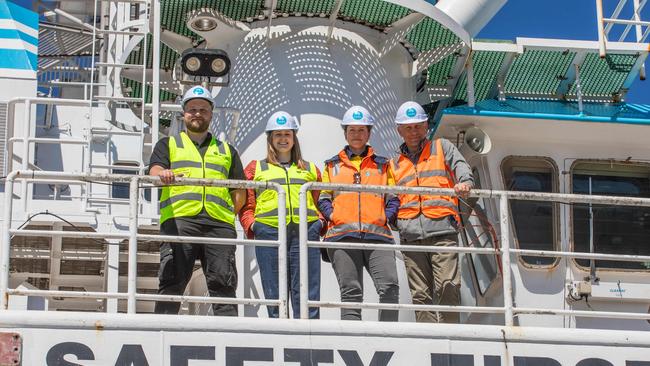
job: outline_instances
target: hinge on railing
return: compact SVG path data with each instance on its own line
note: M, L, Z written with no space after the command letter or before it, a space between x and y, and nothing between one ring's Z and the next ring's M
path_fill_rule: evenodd
M4 332L0 332L0 366L11 365L13 366L22 364L22 337L17 333Z

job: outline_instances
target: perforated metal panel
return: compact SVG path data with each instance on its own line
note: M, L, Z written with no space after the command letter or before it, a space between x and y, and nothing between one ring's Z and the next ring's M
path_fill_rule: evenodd
M8 136L7 135L7 103L0 103L0 173L2 173L2 176L6 176L7 174L8 167L6 163L6 144Z

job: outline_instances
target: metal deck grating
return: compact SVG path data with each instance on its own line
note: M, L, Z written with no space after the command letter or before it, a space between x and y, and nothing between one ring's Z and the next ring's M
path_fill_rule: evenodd
M506 77L505 86L505 93L517 96L528 96L532 97L541 95L550 96L555 94L570 65L576 54L575 52L568 52L540 50L527 50L522 54L517 56L513 62L512 66Z
M457 55L451 54L443 59L439 62L429 67L427 77L427 85L432 86L446 86L448 82L452 77L452 71L457 60Z
M252 17L253 18L261 15L264 7L264 0L170 0L163 0L161 3L161 26L174 32L190 37L196 37L196 34L190 31L186 26L187 14L192 10L203 8L210 8L215 9L231 19L242 21Z
M322 14L329 15L335 3L335 0L279 0L276 7L276 13L287 13L291 14L298 13L311 13L319 15Z
M425 51L436 47L459 43L461 40L452 32L442 26L437 22L429 18L426 18L413 28L406 37L406 39L409 43L413 44L418 51Z
M494 88L501 65L506 56L506 52L479 51L475 51L472 55L472 59L474 70L474 77L475 101L484 100L488 98L491 90ZM467 101L467 78L465 72L461 77L460 81L454 93L453 100L462 100Z
M581 69L581 90L585 98L594 97L616 98L620 92L625 80L628 76L637 60L638 56L632 55L608 54L605 58L601 59L598 54L593 53L587 55ZM576 84L574 83L568 93L568 98L577 99L576 90Z
M345 18L347 17L367 23L374 26L384 27L389 25L412 12L407 8L380 0L345 0L340 8L339 16Z

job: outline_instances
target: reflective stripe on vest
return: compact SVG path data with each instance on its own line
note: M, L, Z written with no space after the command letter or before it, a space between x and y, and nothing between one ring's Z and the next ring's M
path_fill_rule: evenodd
M318 176L315 164L308 163L309 170L302 170L294 162L287 170L283 167L268 163L265 159L257 162L254 180L262 182L273 182L283 185L286 193L286 223L299 223L299 207L300 203L299 196L300 189L303 184L317 180ZM277 193L274 189L256 188L256 197L255 221L274 227L278 227L278 197ZM312 222L318 220L318 212L312 194L307 194L307 221Z
M332 196L334 209L330 217L326 238L331 238L354 232L363 233L369 233L392 238L391 232L386 224L385 209L385 197L381 194L366 192L345 192L333 191ZM378 164L375 159L380 160L384 159L375 156L373 149L369 146L367 154L361 162L359 170L350 160L344 150L338 153L338 158L328 162L326 167L331 183L355 184L355 175L362 185L386 185L388 181L387 164Z
M228 188L222 187L182 186L167 186L162 188L160 204L161 223L171 218L196 216L205 208L207 214L216 220L228 223L234 226L234 206ZM185 178L227 179L232 161L232 157L229 146L224 142L219 142L213 137L203 157L185 132L180 134L169 137L169 154L171 170L176 174L182 174Z
M428 140L424 147L416 165L407 157L402 154L393 159L391 166L396 184L411 187L453 188L454 184L453 178L446 166L441 141L437 138L434 142ZM421 213L430 218L441 218L452 214L460 222L457 210L458 202L456 197L440 195L399 194L400 206L398 213L398 219L408 219L416 217Z

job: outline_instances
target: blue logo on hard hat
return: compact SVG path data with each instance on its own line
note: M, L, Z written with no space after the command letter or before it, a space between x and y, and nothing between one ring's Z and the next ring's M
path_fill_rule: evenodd
M353 113L352 116L354 120L361 120L363 117L363 113L361 111L357 111Z
M287 118L283 116L281 116L276 119L276 123L279 125L285 125L287 122Z
M410 108L406 110L406 115L411 118L416 116L417 112L415 108Z
M193 90L193 94L198 95L203 95L204 93L204 92L203 88L196 88Z

